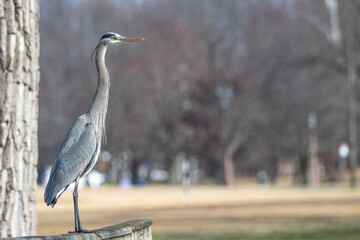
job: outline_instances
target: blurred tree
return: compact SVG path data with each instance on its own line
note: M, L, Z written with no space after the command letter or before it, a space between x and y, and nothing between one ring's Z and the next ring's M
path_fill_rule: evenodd
M358 163L358 120L358 86L357 88L359 63L356 56L359 51L358 37L359 33L354 24L354 19L360 18L359 11L360 1L350 1L324 0L323 4L320 2L317 10L321 10L322 14L317 11L309 10L311 17L305 16L316 27L318 31L324 34L323 38L327 43L328 48L319 59L324 65L337 71L337 73L343 76L341 80L344 81L343 86L347 86L346 91L348 119L348 138L351 148L349 159L350 175L350 183L352 187L356 187L356 170ZM313 3L307 1L308 9L312 8Z
M349 125L349 141L351 149L349 158L350 162L350 171L351 177L350 181L351 187L356 187L357 183L356 174L358 163L358 95L358 82L359 80L357 68L359 68L359 63L357 59L359 44L356 43L360 40L355 38L359 33L353 20L359 18L359 13L360 1L354 1L345 3L345 9L341 12L344 16L346 22L344 31L346 35L345 39L346 43L345 44L346 72L347 76L348 96L348 103Z
M37 140L38 115L39 65L39 31L38 27L39 15L39 6L36 0L29 1L0 1L0 99L0 121L1 125L0 136L0 212L0 237L12 237L36 234L37 217L36 213L37 185L38 139Z
M344 2L332 0L324 1L296 0L248 1L192 0L176 1L163 0L145 1L63 1L41 1L41 19L42 45L41 57L42 77L50 81L41 81L40 106L40 145L41 166L49 164L56 153L56 149L66 132L60 132L68 128L77 113L86 109L96 82L94 65L86 62L98 37L105 31L115 31L125 35L145 37L147 41L143 44L119 49L107 56L112 83L107 122L108 149L115 155L122 152L130 152L133 175L143 160L148 160L157 168L164 168L171 172L176 170L175 158L180 152L191 158L196 158L206 175L215 178L221 183L232 184L236 175L245 174L255 175L260 170L266 170L271 181L276 181L280 161L294 162L299 181L306 182L308 163L309 130L307 123L307 115L313 111L318 117L318 128L320 165L325 167L328 180L336 180L337 150L339 143L348 139L350 134L357 135L357 131L348 131L350 118L347 114L348 104L348 89L345 83L348 76L346 48L351 35L355 42L353 54L357 54L357 31L348 31L347 21L355 22L359 18L355 1L348 3L354 13L346 14ZM74 45L80 38L83 44ZM63 48L71 49L68 54Z

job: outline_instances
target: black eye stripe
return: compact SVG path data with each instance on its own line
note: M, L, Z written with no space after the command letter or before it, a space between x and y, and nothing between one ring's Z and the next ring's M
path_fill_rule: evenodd
M101 39L106 38L115 37L115 34L106 34L102 36Z

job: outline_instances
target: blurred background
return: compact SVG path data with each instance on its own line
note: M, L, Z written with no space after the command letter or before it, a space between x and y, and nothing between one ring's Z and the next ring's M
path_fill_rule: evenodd
M289 201L310 195L311 203L303 199L305 206L314 206L308 212L316 223L319 219L336 222L332 225L321 225L320 231L339 225L337 214L345 214L341 219L347 228L360 219L360 196L358 192L349 190L349 186L356 187L358 132L358 98L360 30L356 24L360 18L360 1L260 0L205 0L146 0L126 1L104 0L100 1L40 0L41 66L39 131L39 182L44 183L57 150L76 118L87 111L95 93L97 78L95 64L89 58L100 37L109 30L125 36L146 38L146 42L118 47L108 52L106 61L111 80L109 107L106 123L107 143L102 147L103 152L94 172L83 184L98 188L105 185L114 191L131 189L119 194L141 197L140 189L131 187L150 185L160 197L163 191L179 195L180 203L191 206L191 198L201 207L201 198L227 196L225 212L231 213L241 203L237 216L221 216L232 221L219 223L217 231L228 224L240 222L242 212L249 202L240 202L250 195L250 202L270 198L275 202L293 191L289 196ZM337 209L335 215L317 214L315 209L326 201L331 209ZM192 191L196 194L193 198L185 194ZM147 216L156 219L156 211ZM255 215L254 223L264 215ZM360 234L351 228L351 236ZM42 223L40 210L39 228ZM239 239L236 231L233 239ZM148 199L155 194L147 193ZM305 190L302 186L314 187Z

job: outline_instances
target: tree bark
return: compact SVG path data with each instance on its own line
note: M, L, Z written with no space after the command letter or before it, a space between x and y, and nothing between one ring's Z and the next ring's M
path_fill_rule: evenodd
M223 162L224 172L224 179L225 185L230 186L234 184L235 180L235 174L233 161L234 155L235 152L243 141L243 137L240 133L236 133L226 148L225 151Z
M314 129L312 129L309 136L309 140L310 160L310 175L309 173L310 179L309 183L310 182L312 187L318 187L320 184L319 165L319 157L318 153L319 149L318 144L318 139L317 134Z
M349 157L350 165L350 183L351 187L356 187L357 183L356 175L357 161L357 157L358 153L357 148L358 141L357 136L357 108L356 85L356 81L357 77L355 67L356 69L355 61L352 56L348 56L347 70L348 86L348 95L349 127L349 131L350 153ZM350 52L349 55L353 55ZM349 49L348 52L352 50Z
M38 26L39 16L39 5L37 0L0 0L0 7L0 237L9 237L29 235L35 235L37 219L36 213L37 183L38 141L37 137L38 123L38 94L40 73L39 68L39 30Z
M347 71L348 102L349 126L349 133L350 153L349 157L350 165L350 185L354 188L357 184L356 173L358 153L357 146L358 148L358 137L357 114L358 116L357 109L358 102L357 95L357 78L358 78L356 69L357 65L356 59L355 38L354 40L355 30L354 16L353 9L353 5L347 2L346 8L347 10L347 27L346 32L347 36L346 49Z

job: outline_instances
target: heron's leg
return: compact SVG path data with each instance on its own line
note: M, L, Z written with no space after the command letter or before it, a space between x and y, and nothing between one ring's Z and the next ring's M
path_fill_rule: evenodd
M79 175L76 180L73 194L74 206L75 224L75 232L89 232L81 227L80 214L79 215L78 197L78 189L80 177L80 175Z
M75 185L73 193L74 208L75 222L75 233L95 233L100 239L102 238L97 232L86 230L81 227L81 223L80 218L78 204L78 185L80 177L80 175L76 178ZM72 233L74 232L70 232L68 233Z
M78 206L78 187L79 177L78 177L75 182L75 185L73 193L74 210L75 220L75 232L79 232L80 228L79 229L80 225L79 211Z
M79 175L75 182L75 185L73 193L74 208L75 222L75 232L89 232L81 227L81 223L80 218L78 204L78 185L80 177L80 175Z

